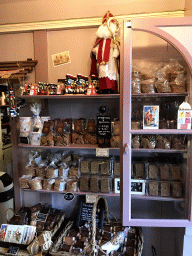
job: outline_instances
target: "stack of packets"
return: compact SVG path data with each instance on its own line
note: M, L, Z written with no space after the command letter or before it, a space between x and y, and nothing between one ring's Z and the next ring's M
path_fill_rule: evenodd
M36 232L36 228L35 226L25 225L15 225L7 224L3 224L1 225L0 234L0 241L8 242L10 243L23 244L27 245L31 243L35 236Z

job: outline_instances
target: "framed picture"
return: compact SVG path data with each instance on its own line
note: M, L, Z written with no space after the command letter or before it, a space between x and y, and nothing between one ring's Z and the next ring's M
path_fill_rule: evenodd
M159 106L157 105L152 105L148 106L143 106L143 129L159 129Z

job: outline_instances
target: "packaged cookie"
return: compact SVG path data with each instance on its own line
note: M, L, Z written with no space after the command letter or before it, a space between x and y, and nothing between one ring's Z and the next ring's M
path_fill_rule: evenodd
M113 164L113 175L118 176L120 176L120 161L116 160L115 160Z
M32 166L33 165L29 165L25 167L26 173L28 175L30 175L34 177L36 174L36 167Z
M87 144L96 145L97 143L97 138L96 134L86 133L84 135L84 143Z
M90 179L90 192L92 192L96 193L100 192L100 183L99 185L100 181L100 178L97 176L92 176Z
M91 163L91 173L94 174L98 174L99 172L99 161L97 160L92 160Z
M171 185L171 194L172 196L177 198L181 198L183 195L182 183L180 182L172 182Z
M101 177L100 184L101 182L101 192L104 193L110 193L111 192L112 182L111 178L109 177L103 177L105 176Z
M131 121L131 129L134 130L140 129L140 122L138 121Z
M74 177L78 178L79 176L79 171L77 167L72 166L72 167L69 168L69 172L68 176L70 177Z
M50 131L51 125L51 121L45 121L43 124L43 128L42 133L44 134L48 134Z
M112 136L110 140L110 146L113 148L119 148L120 146L120 136L118 135L114 136Z
M46 167L44 166L40 166L36 168L36 176L38 177L45 178L46 176Z
M36 174L36 166L37 168L36 161L35 162L34 158L33 154L29 154L29 162L25 168L27 176L28 175L35 176Z
M81 133L72 132L72 137L71 137L73 145L74 144L84 144L84 135L85 134Z
M46 171L46 178L49 179L58 178L58 168L52 167L54 166L51 166L47 167L45 171Z
M179 165L175 165L171 164L170 166L171 174L171 179L176 180L181 180L181 166Z
M20 182L20 187L23 189L31 188L29 186L29 180L33 179L32 178L32 176L30 175L23 175L23 176L19 178Z
M179 136L173 136L172 139L172 143L171 145L172 149L180 150L184 150L186 147L186 137L181 135Z
M74 128L73 130L77 133L83 132L85 130L85 126L86 120L83 118L79 118L81 119L74 120L73 124Z
M89 191L89 176L87 175L82 175L79 180L79 187L80 191L87 192Z
M155 149L156 145L156 141L155 136L147 136L148 142L148 148L151 149Z
M132 143L131 141L132 145L132 148L135 149L139 149L140 147L140 139L139 135L135 135L133 136L132 137Z
M143 136L142 135L140 143L140 147L143 148L147 149L149 144L149 141L147 137Z
M64 151L62 154L60 162L63 164L66 164L67 166L71 166L70 165L72 161L72 155L69 153Z
M90 165L89 160L81 160L80 165L80 172L83 173L89 173L89 163Z
M55 179L54 187L54 191L64 191L66 186L66 180L65 180L62 178L57 178L59 179Z
M159 177L159 167L157 163L155 164L149 163L148 166L148 177L149 179L153 179L157 180Z
M30 180L29 179L29 183L30 189L35 190L41 190L42 188L42 178L38 177L36 177L34 178Z
M78 191L78 180L75 178L70 178L67 180L66 187L66 191L69 192L74 192Z
M55 179L44 179L43 182L43 190L52 190L55 182Z
M155 90L154 79L151 79L147 80L142 80L141 83L141 92L144 93L155 93Z
M112 123L112 132L113 136L121 135L120 134L120 123L119 119L114 119L114 121Z
M107 175L111 174L110 163L110 161L108 160L102 160L104 161L100 161L100 173L103 175Z
M145 163L143 162L137 162L134 164L135 176L137 178L145 178L146 174L145 176Z
M63 165L59 166L58 171L58 175L60 178L64 178L67 179L69 170L69 166L68 168L66 164L61 164Z
M160 185L160 195L164 197L167 197L171 195L170 187L170 183L168 182L161 182Z
M148 184L148 192L149 196L158 196L159 194L159 183L155 181L150 181Z
M64 121L58 121L56 127L56 133L59 134L63 134L64 130Z
M160 178L162 180L169 180L170 178L170 170L169 165L165 164L159 166Z
M86 130L88 133L95 133L96 131L96 123L94 119L90 119L87 121Z

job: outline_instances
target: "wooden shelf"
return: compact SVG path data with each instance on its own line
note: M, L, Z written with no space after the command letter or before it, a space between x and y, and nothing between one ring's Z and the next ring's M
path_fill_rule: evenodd
M38 95L34 96L30 95L22 95L17 98L26 99L26 100L29 99L69 99L73 98L74 99L94 99L103 98L116 99L120 98L120 95L118 94L102 94L92 95L76 94L67 94L63 95Z
M186 200L183 198L166 197L154 196L138 195L137 195L131 195L131 199L137 200L141 200L156 201L169 201L182 202Z
M76 195L84 195L88 194L89 195L93 195L97 196L99 195L113 197L120 197L120 193L114 193L112 192L108 193L104 193L98 192L100 193L85 192L77 191L75 192L69 192L71 193L75 194ZM25 192L31 192L46 193L56 193L63 194L67 193L70 191L62 191L46 190L37 190L25 189L21 189Z
M186 200L183 198L164 197L156 196L158 197L152 196L141 195L137 195L133 194L135 195L131 195L131 198L135 200L140 200L157 201L169 201L182 202ZM100 193L85 192L78 191L74 192L71 193L74 193L76 195L86 195L84 194L91 195L100 195L112 197L120 197L120 193L112 193L114 192L108 193L104 193L98 192ZM25 189L21 189L25 192L29 192L46 193L55 193L64 194L69 192L67 191L63 191L45 190L37 190Z
M75 144L70 144L67 146L46 146L32 145L19 143L18 146L18 147L23 148L29 148L46 149L94 149L92 150L99 148L99 146L98 145L82 144L81 145ZM107 148L110 150L121 150L118 148Z
M134 98L138 98L142 97L140 98L151 97L171 97L184 96L188 96L189 94L188 92L185 92L181 93L148 93L132 94L133 99Z
M16 80L23 79L28 73L32 72L33 68L37 65L38 61L37 60L33 60L29 59L25 61L16 61L0 62L0 81L3 81L8 79L11 80Z
M132 148L132 153L137 153L141 152L140 153L144 152L153 153L169 153L167 154L171 153L171 154L186 153L187 151L188 150L184 150L168 149L150 149L146 148L145 150L145 148L135 149Z
M131 130L131 133L134 134L142 135L143 134L157 134L157 135L162 134L166 134L183 135L181 134L186 135L184 134L188 135L192 135L192 129L186 130L188 129L139 129L137 130Z

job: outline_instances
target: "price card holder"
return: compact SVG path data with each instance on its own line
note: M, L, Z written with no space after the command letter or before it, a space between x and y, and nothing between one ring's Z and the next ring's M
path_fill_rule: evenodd
M17 255L19 250L19 247L10 246L6 254L7 255Z
M120 193L120 178L115 178L114 181L114 185L115 193Z
M93 195L86 195L86 203L95 203L97 199L97 196Z
M145 195L145 182L147 181L143 180L136 180L132 179L131 182L131 194L144 195Z
M73 193L69 192L67 193L65 193L64 198L64 199L68 201L72 201L74 199L75 195Z
M96 156L99 157L109 157L109 148L97 148L96 151Z

